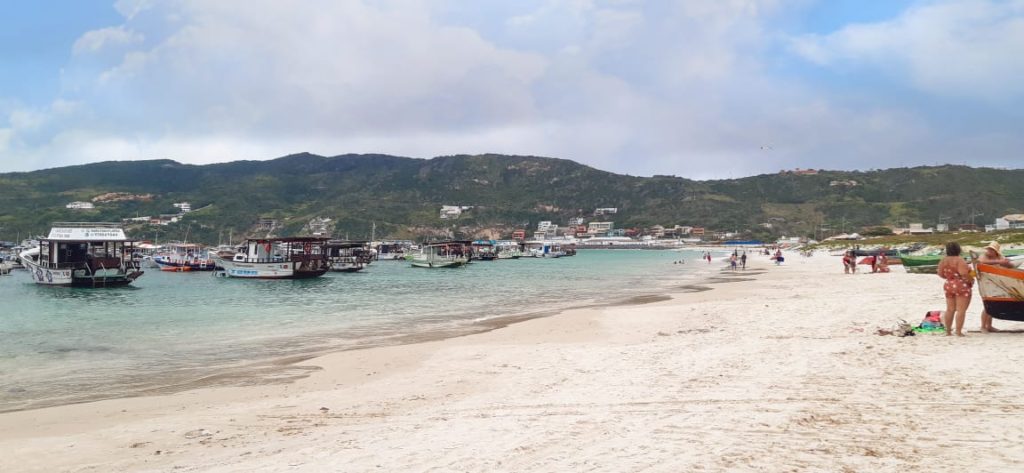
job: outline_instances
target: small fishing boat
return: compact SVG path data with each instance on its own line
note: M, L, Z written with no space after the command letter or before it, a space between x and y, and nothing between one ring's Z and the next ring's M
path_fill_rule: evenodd
M517 259L521 257L522 253L520 243L516 241L504 240L500 240L495 243L496 254L496 258L500 260L505 259Z
M394 260L392 261L405 260L407 256L413 253L414 246L412 241L404 240L397 240L395 241L384 241L377 245L375 249L376 252L375 259L383 261Z
M334 272L356 272L365 269L371 262L375 254L366 241L345 241L331 240L324 246L330 266L330 270Z
M566 255L560 244L546 241L531 241L525 243L529 256L540 258L558 258Z
M463 266L469 263L471 252L470 241L462 241L450 240L448 241L440 241L422 245L418 253L413 254L406 257L413 267L437 269L435 268L450 268Z
M1013 321L1024 321L1024 270L1007 268L999 266L978 263L975 258L973 265L978 279L978 288L982 298L985 311L994 318Z
M937 267L940 261L945 256L942 254L931 254L927 255L919 255L915 256L905 255L901 257L903 265L907 273L928 274L935 274L937 271ZM1016 249L1011 250L1004 250L1003 255L1012 259L1024 256L1024 250ZM965 256L966 261L971 258Z
M239 252L232 253L228 252L218 253L214 263L223 268L222 274L227 277L257 279L302 279L320 277L331 268L324 247L328 239L315 237L294 237L290 238L278 238L248 239Z
M43 285L85 287L114 287L127 286L143 274L137 261L132 258L135 242L128 239L118 223L55 223L47 238L41 239L38 247L23 251L19 256L35 283Z
M482 261L492 261L497 259L497 253L495 243L493 240L476 240L471 243L472 255L470 259Z
M203 271L212 271L216 269L216 265L213 259L203 247L197 244L181 243L172 243L164 245L165 250L158 254L152 257L152 261L158 265L161 271L178 272Z

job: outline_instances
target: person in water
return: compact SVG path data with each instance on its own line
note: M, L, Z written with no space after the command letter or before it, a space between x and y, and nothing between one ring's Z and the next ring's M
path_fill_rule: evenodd
M1015 268L1016 266L1012 261L1002 255L1001 250L1001 245L994 241L985 247L984 253L978 259L978 264L985 264L1009 268ZM992 326L992 318L983 307L981 315L981 330L983 333L994 332L1000 331Z
M962 250L959 244L955 242L948 242L946 246L945 256L939 263L937 270L937 275L945 280L943 287L947 306L946 311L943 317L943 322L947 336L952 335L953 322L955 318L955 336L964 336L962 330L964 324L966 311L971 301L973 282L969 265L965 262L961 255Z

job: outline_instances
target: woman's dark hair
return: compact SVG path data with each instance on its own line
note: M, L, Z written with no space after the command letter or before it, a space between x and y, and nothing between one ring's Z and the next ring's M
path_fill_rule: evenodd
M960 256L962 251L960 245L956 242L948 242L945 246L945 252L947 256Z

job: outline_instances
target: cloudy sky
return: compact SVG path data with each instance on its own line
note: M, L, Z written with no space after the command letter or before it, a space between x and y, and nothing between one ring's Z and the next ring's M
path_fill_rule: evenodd
M1021 167L1024 158L1024 0L517 0L301 0L41 0L9 4L0 18L0 171L21 171L97 161L168 158L190 163L272 158L300 151L322 154L385 153L416 157L491 152L568 158L603 169L636 175L671 174L698 178L743 176L797 167L863 169L942 163Z

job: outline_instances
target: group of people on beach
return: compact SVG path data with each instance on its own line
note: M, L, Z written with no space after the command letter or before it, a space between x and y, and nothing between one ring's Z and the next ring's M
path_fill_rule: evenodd
M867 262L871 264L871 273L889 273L889 267L888 258L885 253L887 249L883 249L876 255L866 257ZM856 274L857 266L856 254L854 250L849 250L844 253L843 258L844 273L849 274Z
M976 275L971 267L963 257L961 246L956 242L950 242L945 245L945 257L938 263L937 273L944 281L943 288L947 307L943 317L943 324L947 335L964 336L962 330L966 316L966 311L971 302L973 285ZM977 263L1012 268L1016 266L1011 260L1003 256L999 242L991 242L985 249L983 254L977 259ZM992 317L983 309L981 315L981 331L985 333L999 331L992 326Z

